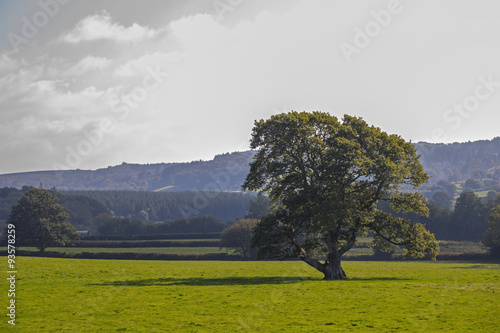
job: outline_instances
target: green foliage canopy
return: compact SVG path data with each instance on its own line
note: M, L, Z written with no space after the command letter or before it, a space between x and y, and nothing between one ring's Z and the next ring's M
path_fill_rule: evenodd
M257 223L257 219L244 219L237 221L229 227L224 230L221 234L220 248L231 248L244 257L250 257L253 255L251 247L252 231Z
M485 246L489 247L491 253L496 256L500 257L500 205L492 209L491 209L489 213L488 228L484 235L483 242Z
M67 223L69 216L65 211L64 207L57 203L57 198L48 191L43 189L30 188L19 200L15 206L13 206L8 223L15 225L16 231L16 243L21 245L32 244L36 245L42 253L47 247L59 245L63 246L80 237L74 227Z
M469 191L465 191L460 194L456 201L454 212L451 216L451 223L450 227L454 230L454 235L456 240L469 240L480 241L487 228L488 210L484 201L473 192Z
M248 212L244 218L259 219L270 212L270 203L269 198L260 193L259 194L255 196L255 198L249 201L249 207Z
M277 258L298 257L313 267L325 274L325 279L340 279L346 277L339 260L356 243L356 238L370 231L375 234L374 241L377 246L400 245L405 247L406 254L415 257L429 256L434 259L438 252L438 245L433 235L420 224L411 222L404 218L396 218L376 208L378 200L387 200L393 210L428 215L424 197L417 193L403 192L400 188L402 184L416 188L429 179L418 159L414 146L397 135L390 135L356 117L345 115L341 123L337 118L321 112L305 113L291 112L273 116L269 119L255 122L250 146L257 151L244 184L243 189L265 191L277 208L258 223L254 231L253 245L258 248L258 258ZM324 254L327 260L323 263L313 257Z

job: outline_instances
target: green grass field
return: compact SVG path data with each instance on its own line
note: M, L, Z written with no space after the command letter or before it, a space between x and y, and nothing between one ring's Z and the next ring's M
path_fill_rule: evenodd
M301 262L134 261L66 259L17 257L16 303L16 327L8 325L6 315L0 326L2 332L236 332L343 332L352 330L362 332L397 332L405 330L416 332L458 331L495 332L500 326L500 264L441 262L344 262L344 267L350 279L343 281L321 281L321 275ZM7 292L2 292L1 301L7 307ZM4 289L8 286L4 278Z

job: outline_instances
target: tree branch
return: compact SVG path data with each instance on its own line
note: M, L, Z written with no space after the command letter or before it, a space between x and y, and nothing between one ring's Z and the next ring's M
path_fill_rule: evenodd
M302 248L296 239L292 237L288 237L291 242L296 249L299 254L299 258L306 263L312 267L323 273L325 272L325 269L324 264L320 263L317 259L313 258L310 258L306 251Z
M397 242L390 239L381 234L377 231L376 230L376 235L388 242L394 245L400 246L401 245L405 245L401 242Z

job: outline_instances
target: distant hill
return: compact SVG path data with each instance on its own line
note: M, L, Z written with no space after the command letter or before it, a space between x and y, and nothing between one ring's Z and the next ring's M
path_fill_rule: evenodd
M431 182L436 182L442 179L454 182L466 181L471 178L478 179L483 179L487 178L500 179L500 136L492 140L484 140L464 143L436 144L421 142L415 144L418 152L421 156L420 160L427 173L432 176Z
M127 190L150 191L239 191L249 169L248 163L253 159L254 151L219 154L209 161L195 161L187 163L135 164L124 163L120 165L96 170L41 171L0 175L0 187L11 187L20 188L25 185L38 187L41 182L45 188L51 188L55 186L58 190ZM429 186L436 183L440 180L446 180L450 182L464 182L472 178L481 181L489 180L489 184L494 187L496 181L500 180L500 136L495 139L464 143L442 144L436 144L421 142L415 144L425 170L432 177Z
M120 190L153 191L239 191L249 169L248 163L252 160L254 152L248 151L246 152L228 153L215 156L213 160L207 161L196 161L185 163L135 164L124 163L120 165L94 170L41 171L0 175L0 187L9 187L20 188L24 186L33 186L37 187L42 183L44 188L50 188L55 187L59 190Z

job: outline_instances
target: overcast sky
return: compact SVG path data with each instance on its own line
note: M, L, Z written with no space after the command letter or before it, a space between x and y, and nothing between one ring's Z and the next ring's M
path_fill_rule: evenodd
M95 169L123 163L178 162L213 158L216 154L246 150L254 121L280 112L321 110L341 118L345 114L361 116L369 123L413 141L448 142L490 139L500 135L500 4L497 0L345 1L200 0L154 1L1 0L0 8L0 173L60 169Z

